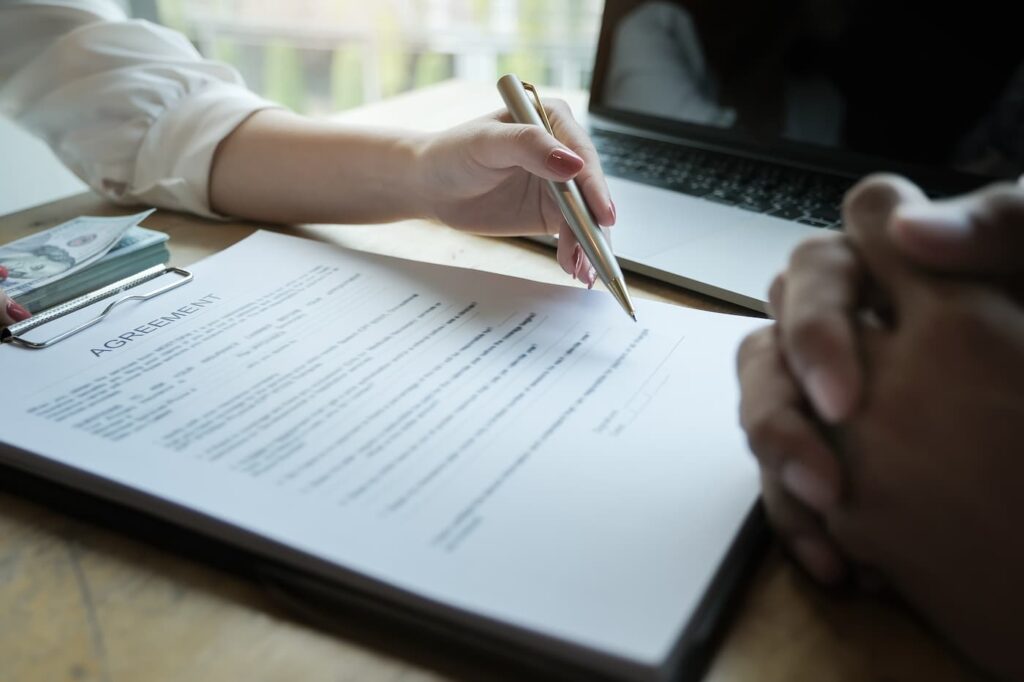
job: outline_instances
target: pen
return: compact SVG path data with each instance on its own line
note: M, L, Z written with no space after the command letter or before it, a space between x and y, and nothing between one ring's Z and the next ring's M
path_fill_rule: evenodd
M622 272L606 238L585 201L575 181L557 182L548 180L549 188L569 226L601 280L631 318L636 322L636 312L628 292ZM517 123L537 125L545 128L554 136L550 122L536 89L532 84L524 83L514 74L506 74L499 79L497 87L513 120ZM535 102L531 102L526 90L533 94Z

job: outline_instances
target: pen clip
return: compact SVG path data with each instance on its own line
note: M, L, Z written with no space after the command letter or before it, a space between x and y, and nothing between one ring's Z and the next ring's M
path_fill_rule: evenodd
M542 103L538 92L534 84L524 81L522 83L524 89L528 91L532 94L535 101L535 106L543 121L546 130L554 137L554 132L545 108Z

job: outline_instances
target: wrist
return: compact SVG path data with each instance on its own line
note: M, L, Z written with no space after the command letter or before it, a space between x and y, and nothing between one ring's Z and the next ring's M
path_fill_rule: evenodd
M345 126L337 129L332 141L335 145L327 156L334 159L334 178L331 183L335 188L335 216L332 222L349 223L377 223L425 217L429 216L429 190L423 180L426 174L421 171L424 160L427 135L404 130L353 128Z
M409 218L437 220L436 199L436 170L433 163L431 150L434 137L428 133L404 131L396 136L394 143L401 170L395 189L400 193L401 199Z
M285 223L378 223L432 215L428 184L423 180L431 175L423 170L427 135L413 132L358 128L327 121L311 119L281 110L267 110L255 114L222 142L212 167L210 185L211 201L219 213L258 220Z

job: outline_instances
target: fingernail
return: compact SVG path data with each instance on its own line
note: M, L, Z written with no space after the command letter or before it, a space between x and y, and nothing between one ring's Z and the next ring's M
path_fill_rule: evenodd
M591 266L588 271L588 289L592 289L596 282L596 272L595 268Z
M972 235L972 222L967 212L955 204L916 203L900 206L896 211L895 220L903 223L905 227L911 226L914 231L923 232L949 239L965 239Z
M31 313L26 309L12 300L7 303L6 310L9 317L19 322L31 317Z
M583 168L584 164L583 159L574 153L567 149L556 149L550 153L547 162L547 167L554 172L560 175L568 176L577 174Z
M612 217L611 226L615 224L617 220L617 212L616 207L614 201L611 201L609 205L609 209Z
M779 477L787 491L803 503L818 511L825 511L831 508L838 500L838 492L835 488L816 473L797 460L790 460L784 464Z
M799 537L791 542L791 549L803 567L817 580L826 584L834 584L841 578L843 571L841 561L831 549L819 541L806 537Z
M1 265L0 266L0 281L5 280L9 276L9 272L7 268Z
M836 423L846 417L849 409L845 387L835 377L832 373L820 368L813 368L807 373L805 381L808 394L818 414L829 423Z

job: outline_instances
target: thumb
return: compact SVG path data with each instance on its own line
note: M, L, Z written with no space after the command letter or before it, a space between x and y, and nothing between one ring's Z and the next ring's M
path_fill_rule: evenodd
M474 155L479 163L493 169L521 168L534 175L553 181L566 181L576 176L585 166L584 160L543 129L535 125L501 124L492 135L481 136L478 140Z
M906 205L899 208L889 226L892 239L900 250L923 266L954 273L993 275L1024 272L1024 186L999 183L972 194L950 200Z

